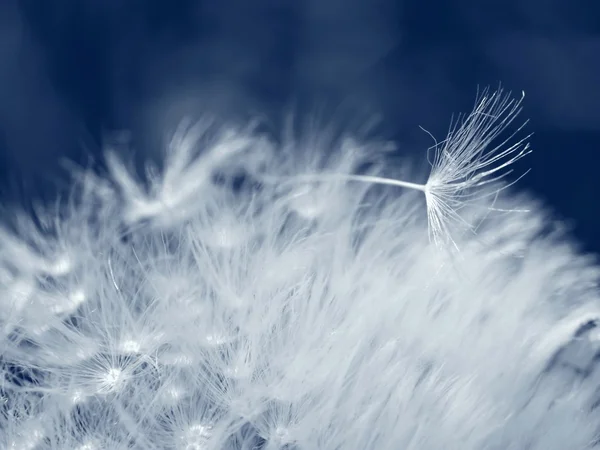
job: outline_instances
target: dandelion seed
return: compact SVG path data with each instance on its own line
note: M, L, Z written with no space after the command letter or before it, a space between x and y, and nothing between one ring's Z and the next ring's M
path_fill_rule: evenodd
M100 379L100 383L98 388L98 392L103 393L111 392L117 389L123 380L123 373L121 369L117 368L110 368L106 374Z
M480 192L484 186L497 182L512 172L507 168L531 152L529 145L522 139L508 146L509 138L492 148L489 147L515 119L520 111L524 93L520 100L515 100L501 90L491 93L486 88L478 98L476 108L463 122L452 126L448 137L434 148L435 155L432 161L430 175L426 183L422 184L369 175L330 173L287 177L286 181L317 182L348 181L394 186L423 192L426 200L430 240L440 247L448 245L458 250L452 231L453 224L473 230L473 225L466 223L460 214L461 210L482 196L491 196L489 192Z
M212 436L212 425L196 424L188 426L188 429L183 432L180 438L181 442L181 450L206 450L210 448L208 444Z

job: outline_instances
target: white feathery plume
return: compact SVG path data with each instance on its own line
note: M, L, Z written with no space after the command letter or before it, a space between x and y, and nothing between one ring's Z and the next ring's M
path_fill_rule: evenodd
M467 203L471 203L482 196L482 188L498 181L512 172L506 168L532 152L527 141L528 136L506 146L508 142L523 128L524 124L500 143L495 141L520 113L525 93L517 100L501 89L493 92L486 88L477 98L475 108L463 121L461 117L452 125L446 139L434 147L434 158L430 159L431 171L426 183L422 184L377 176L340 173L324 173L292 176L287 179L293 181L351 181L394 186L423 192L426 199L430 239L441 247L449 245L458 250L456 243L450 231L454 225L463 225L472 230L472 224L466 223L459 213ZM485 191L484 195L493 195L504 186L492 192Z
M452 125L447 139L433 147L429 180L422 185L384 177L387 150L376 142L315 136L312 147L292 138L283 145L251 128L213 127L214 122L184 123L170 141L163 169L148 169L146 182L137 179L114 152L107 155L109 177L81 173L65 206L38 210L36 219L20 215L16 226L2 228L0 242L0 449L63 450L292 450L599 449L598 366L600 317L599 268L595 261L579 254L565 235L548 232L551 217L531 199L498 182L529 149L523 139L514 144L499 138L519 112L521 102L503 93L482 92L472 113ZM449 271L440 248L461 250ZM381 183L408 189L377 189Z

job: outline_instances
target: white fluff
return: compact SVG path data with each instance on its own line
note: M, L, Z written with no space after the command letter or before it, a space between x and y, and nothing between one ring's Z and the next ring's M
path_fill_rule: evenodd
M431 150L432 174L425 185L389 179L384 145L347 137L321 147L302 145L319 139L278 142L252 128L217 127L214 123L183 124L175 134L161 170L149 169L144 181L137 179L116 154L107 154L108 175L81 174L71 196L54 209L41 209L36 220L21 214L0 232L0 314L2 367L0 449L149 450L156 449L381 450L559 450L592 448L596 443L598 417L593 358L599 343L592 331L600 317L597 265L573 250L537 203L496 183L510 164L530 152L522 141L497 147L499 134L513 120L521 105L503 94L483 92L473 113L452 129L449 138Z

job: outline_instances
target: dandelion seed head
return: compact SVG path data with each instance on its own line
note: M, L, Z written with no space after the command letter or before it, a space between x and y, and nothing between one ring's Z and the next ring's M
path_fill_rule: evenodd
M307 136L273 135L254 126L221 127L217 120L182 123L168 143L162 164L148 165L142 177L113 149L106 156L107 174L80 173L65 209L38 209L39 220L21 218L17 237L0 227L0 324L7 334L0 337L1 388L0 447L15 449L212 449L235 450L312 449L377 450L458 448L466 450L522 448L556 450L588 448L597 436L597 407L596 358L600 269L592 259L580 256L564 234L547 232L549 214L528 197L519 195L505 176L530 150L521 138L512 143L511 124L520 109L520 100L487 91L479 96L473 112L452 125L448 137L428 151L431 172L425 185L393 177L397 172L386 146L369 138L351 138L311 127ZM39 232L37 223L53 224L56 234Z

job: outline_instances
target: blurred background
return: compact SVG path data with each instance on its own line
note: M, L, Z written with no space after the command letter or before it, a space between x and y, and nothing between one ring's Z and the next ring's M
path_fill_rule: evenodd
M232 121L259 114L275 122L287 112L322 112L325 118L361 125L379 117L379 132L398 143L400 152L420 158L433 141L420 127L443 139L453 113L470 111L479 87L502 85L515 93L526 92L523 119L529 118L534 153L518 166L518 174L531 167L531 171L520 183L520 188L532 190L565 219L588 251L600 252L600 173L600 2L576 0L76 0L2 0L0 6L0 196L4 203L49 196L68 179L60 164L64 157L86 164L90 155L100 159L102 140L120 130L131 130L130 140L139 158L156 151L164 132L185 114L198 116L206 111Z

